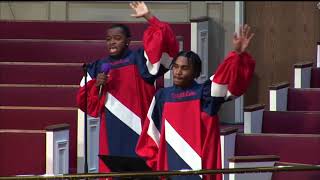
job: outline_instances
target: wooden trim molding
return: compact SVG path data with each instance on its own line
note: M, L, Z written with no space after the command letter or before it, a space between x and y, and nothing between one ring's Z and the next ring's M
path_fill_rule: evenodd
M202 17L192 18L191 17L190 22L200 22L209 21L209 17L207 16L200 16Z
M294 64L294 68L301 68L312 67L313 66L313 62L307 61L306 62L302 62Z
M251 105L244 107L243 111L244 109L244 112L251 112L263 109L265 109L265 104L253 104L255 105Z
M232 127L228 127L226 128L222 128L220 131L220 135L224 136L234 133L238 131L238 128Z
M258 162L275 161L279 161L280 159L280 157L275 155L257 155L255 156L235 156L228 159L230 163L231 162Z
M269 87L270 90L276 90L288 87L290 86L290 83L285 81L286 82L283 82L271 85Z
M65 123L61 124L57 124L48 126L44 129L47 131L56 131L65 130L70 128L70 125Z

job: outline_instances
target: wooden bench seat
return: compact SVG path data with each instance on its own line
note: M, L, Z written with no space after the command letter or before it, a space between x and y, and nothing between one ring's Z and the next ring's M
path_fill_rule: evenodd
M29 62L0 62L0 80L1 84L30 84L53 85L79 85L81 78L83 74L82 63L41 63L33 62L35 63Z
M52 85L47 85L43 86L39 85L0 85L0 97L2 106L33 106L56 107L76 107L76 93L77 95L79 85L66 86Z
M235 156L262 155L276 155L280 157L280 161L296 163L315 164L313 165L320 164L320 158L319 154L320 150L320 135L290 134L245 134L239 133L236 135L235 148Z

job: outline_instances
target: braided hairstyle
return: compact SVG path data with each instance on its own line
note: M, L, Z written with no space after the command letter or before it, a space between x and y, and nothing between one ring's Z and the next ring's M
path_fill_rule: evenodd
M188 63L191 63L192 66L194 71L193 72L193 76L194 78L198 78L200 75L202 66L201 64L201 60L199 56L199 55L192 51L180 51L172 61L169 68L172 70L173 65L176 61L178 57L183 56L181 57L186 57L188 59Z

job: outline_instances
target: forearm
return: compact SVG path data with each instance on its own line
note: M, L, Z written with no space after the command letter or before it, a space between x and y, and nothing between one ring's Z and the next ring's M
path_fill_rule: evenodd
M147 20L145 21L148 21L154 17L154 15L150 12L146 13L143 17Z
M81 87L80 88L77 95L77 104L79 108L83 111L87 111L87 112L90 116L97 117L100 115L101 105L103 102L105 98L106 97L103 97L99 99L98 94L98 89L95 85L95 78L87 83L87 94L85 86ZM87 102L86 100L87 98ZM86 107L87 105L87 109Z

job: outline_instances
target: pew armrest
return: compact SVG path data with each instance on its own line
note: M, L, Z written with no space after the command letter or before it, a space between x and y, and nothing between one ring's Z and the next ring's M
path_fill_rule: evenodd
M265 108L265 105L263 104L255 104L253 105L252 105L244 107L244 133L261 133L262 129L263 117L263 112Z
M228 158L234 156L235 144L236 135L238 130L238 128L230 127L226 127L228 128L222 128L220 131L221 148L222 168L229 168ZM223 179L226 180L230 180L227 178L229 178L228 174L223 174Z
M223 168L227 168L228 166L228 158L234 156L235 142L236 132L237 134L238 129L233 127L227 127L229 128L224 128L220 130L221 149L222 153L222 166Z
M270 155L259 155L257 156L236 156L229 158L229 167L232 168L243 168L262 167L272 167L276 164L274 163L280 160L280 156ZM229 174L229 180L252 180L256 179L263 180L271 180L272 176L272 172L268 172L266 173L254 173L234 174Z
M270 87L269 85L269 93L270 111L286 111L287 109L287 98L288 94L289 82L282 82L280 83L271 85Z
M295 64L294 65L294 88L310 88L311 76L311 71L313 64L313 62L303 62Z

